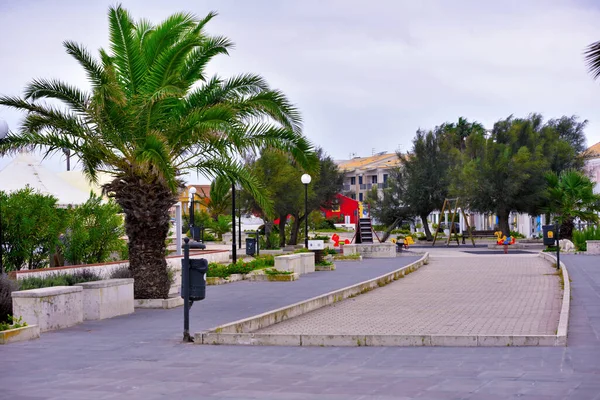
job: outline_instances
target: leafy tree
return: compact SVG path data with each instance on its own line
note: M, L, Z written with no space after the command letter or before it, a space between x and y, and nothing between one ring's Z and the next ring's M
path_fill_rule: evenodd
M584 173L574 170L563 171L559 176L553 172L546 174L546 178L548 185L546 194L548 199L548 205L544 211L554 214L559 224L561 224L560 231L560 237L572 240L575 218L587 222L597 223L599 218L597 212L600 211L600 195L594 194L593 190L594 184Z
M68 222L63 241L63 254L66 260L72 265L81 264L101 263L109 260L111 253L120 250L123 242L122 237L125 233L123 225L123 218L119 214L122 209L113 201L103 204L101 197L92 194L87 202L70 210L68 214Z
M165 258L165 241L169 228L169 210L177 201L177 194L182 186L181 175L187 170L194 170L206 176L225 175L241 184L254 195L263 208L268 209L269 205L258 182L238 160L238 155L267 146L288 152L299 165L308 165L313 154L311 145L301 134L301 119L298 111L280 91L271 89L261 76L246 74L227 79L206 76L206 67L214 56L227 53L233 44L225 37L208 35L204 29L216 14L211 13L201 20L189 13L176 13L157 25L143 19L136 22L122 6L108 8L110 49L101 49L99 59L94 58L83 46L70 41L64 42L65 50L83 67L92 90L86 91L59 80L35 79L25 89L24 97L1 96L0 104L26 112L20 131L10 133L0 146L0 153L14 152L24 148L42 149L46 155L67 150L78 157L88 178L95 182L100 171L110 174L114 179L102 188L123 208L129 245L130 267L135 279L135 298L166 298L170 287ZM38 101L41 99L62 101L62 108Z
M48 265L50 256L55 252L59 244L59 234L63 231L66 224L65 210L56 208L57 199L51 196L35 193L29 186L10 194L0 191L0 196L2 243L3 263L6 271L19 270L25 266L29 269L35 269L44 267Z
M542 123L540 115L534 114L525 119L514 119L510 117L495 124L491 136L482 140L475 140L468 144L465 154L464 163L454 180L453 192L466 200L469 209L481 212L493 212L498 216L499 228L506 236L510 234L508 219L510 212L530 212L540 204L545 188L544 174L548 168L548 163L543 150Z
M329 210L333 209L337 203L336 195L341 192L343 184L343 174L339 169L332 158L319 148L317 151L317 156L319 160L318 167L318 173L313 173L312 179L308 189L308 199L307 203L308 215L313 211L317 211L322 209ZM299 236L300 229L304 224L305 217L304 192L300 198L300 204L295 201L296 208L291 214L293 217L293 224L290 236L290 244L297 244ZM301 182L299 177L297 183Z

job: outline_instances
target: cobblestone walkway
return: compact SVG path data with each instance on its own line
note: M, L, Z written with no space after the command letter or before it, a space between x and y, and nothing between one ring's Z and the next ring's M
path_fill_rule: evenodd
M558 276L549 263L534 255L454 257L433 257L430 264L403 279L371 292L264 329L259 333L288 334L332 334L383 335L387 334L490 335L555 335L558 324L562 295Z

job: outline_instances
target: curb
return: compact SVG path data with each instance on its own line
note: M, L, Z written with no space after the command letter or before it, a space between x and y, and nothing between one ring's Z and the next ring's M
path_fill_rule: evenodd
M568 325L570 312L570 302L571 298L570 281L568 271L564 263L561 260L560 264L564 285L563 298L556 338L561 343L556 345L567 346ZM538 256L556 265L556 257L548 253L540 252Z
M354 297L390 283L401 278L427 264L429 260L429 253L425 253L420 259L397 270L390 272L378 277L315 297L284 307L251 317L216 327L210 330L196 333L194 343L199 344L225 344L225 340L230 344L242 344L254 334L250 333L277 323L315 310L349 298ZM229 343L233 335L239 339L233 343ZM260 343L247 343L251 344L262 344Z

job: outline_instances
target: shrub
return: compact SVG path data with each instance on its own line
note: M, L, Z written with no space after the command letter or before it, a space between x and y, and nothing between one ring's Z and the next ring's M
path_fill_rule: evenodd
M333 265L333 262L327 260L323 260L320 262L315 264L315 265L320 266L329 266Z
M84 270L71 274L54 274L43 277L31 277L23 279L19 281L19 290L26 290L58 286L72 286L81 283L102 280L101 276L94 272L89 270Z
M113 271L110 275L109 279L122 279L133 278L133 275L131 271L128 267L124 266L114 270Z
M587 247L586 240L600 240L600 226L590 226L585 229L581 231L573 230L573 241L575 246L578 251L587 251Z
M0 206L2 210L0 223L2 227L1 243L3 254L3 263L6 271L20 270L25 264L30 269L42 268L48 265L50 255L54 253L59 245L59 234L63 231L66 224L65 214L68 210L56 208L57 199L51 196L35 193L28 185L26 188L7 194L0 190Z
M11 292L18 290L18 283L10 278L5 274L0 274L0 323L3 322L9 321L8 317L12 314L12 301Z
M313 238L309 237L309 240L322 240L326 243L328 243L330 241L330 237L325 235L315 235Z
M338 251L337 250L332 248L326 247L323 252L328 255L337 255L338 253Z
M266 255L264 256L259 256L250 261L239 260L236 264L232 263L227 265L216 263L209 263L208 268L207 277L218 277L225 278L232 274L246 274L254 270L267 268L274 266L274 255Z
M108 261L113 252L122 250L124 241L120 238L125 234L123 219L119 214L122 209L113 201L103 204L101 197L92 194L85 203L68 211L68 220L66 232L63 238L63 251L64 257L71 265L101 263Z
M510 236L518 239L519 238L525 238L525 236L519 232L517 231L510 231Z
M12 316L10 314L7 318L7 322L1 322L0 320L0 331L8 330L11 329L15 329L28 326L27 325L27 323L22 320L22 316L17 319L16 319Z
M274 268L268 268L270 269L265 269L265 273L268 275L290 275L294 273L291 271L281 271Z

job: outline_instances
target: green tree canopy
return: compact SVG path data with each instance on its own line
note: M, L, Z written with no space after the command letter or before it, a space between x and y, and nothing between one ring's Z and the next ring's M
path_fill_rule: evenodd
M0 96L0 104L27 112L19 132L11 132L0 146L0 153L14 152L23 148L41 149L46 155L67 150L78 157L87 177L94 182L102 170L114 178L103 188L123 208L129 244L130 268L135 279L135 298L166 298L170 285L165 260L165 241L169 228L169 210L176 202L182 174L189 169L207 176L224 175L242 184L268 210L269 204L258 182L239 161L239 155L267 146L287 152L299 165L307 167L315 160L312 145L301 135L301 115L282 92L273 89L258 75L244 74L228 78L207 75L206 68L214 56L228 53L233 44L228 38L206 34L206 26L217 14L211 13L202 19L185 12L173 14L157 25L143 18L136 21L123 7L109 7L109 49L100 49L98 59L82 46L72 41L63 42L67 53L75 58L86 73L91 89L86 91L56 79L35 79L27 86L23 97Z

